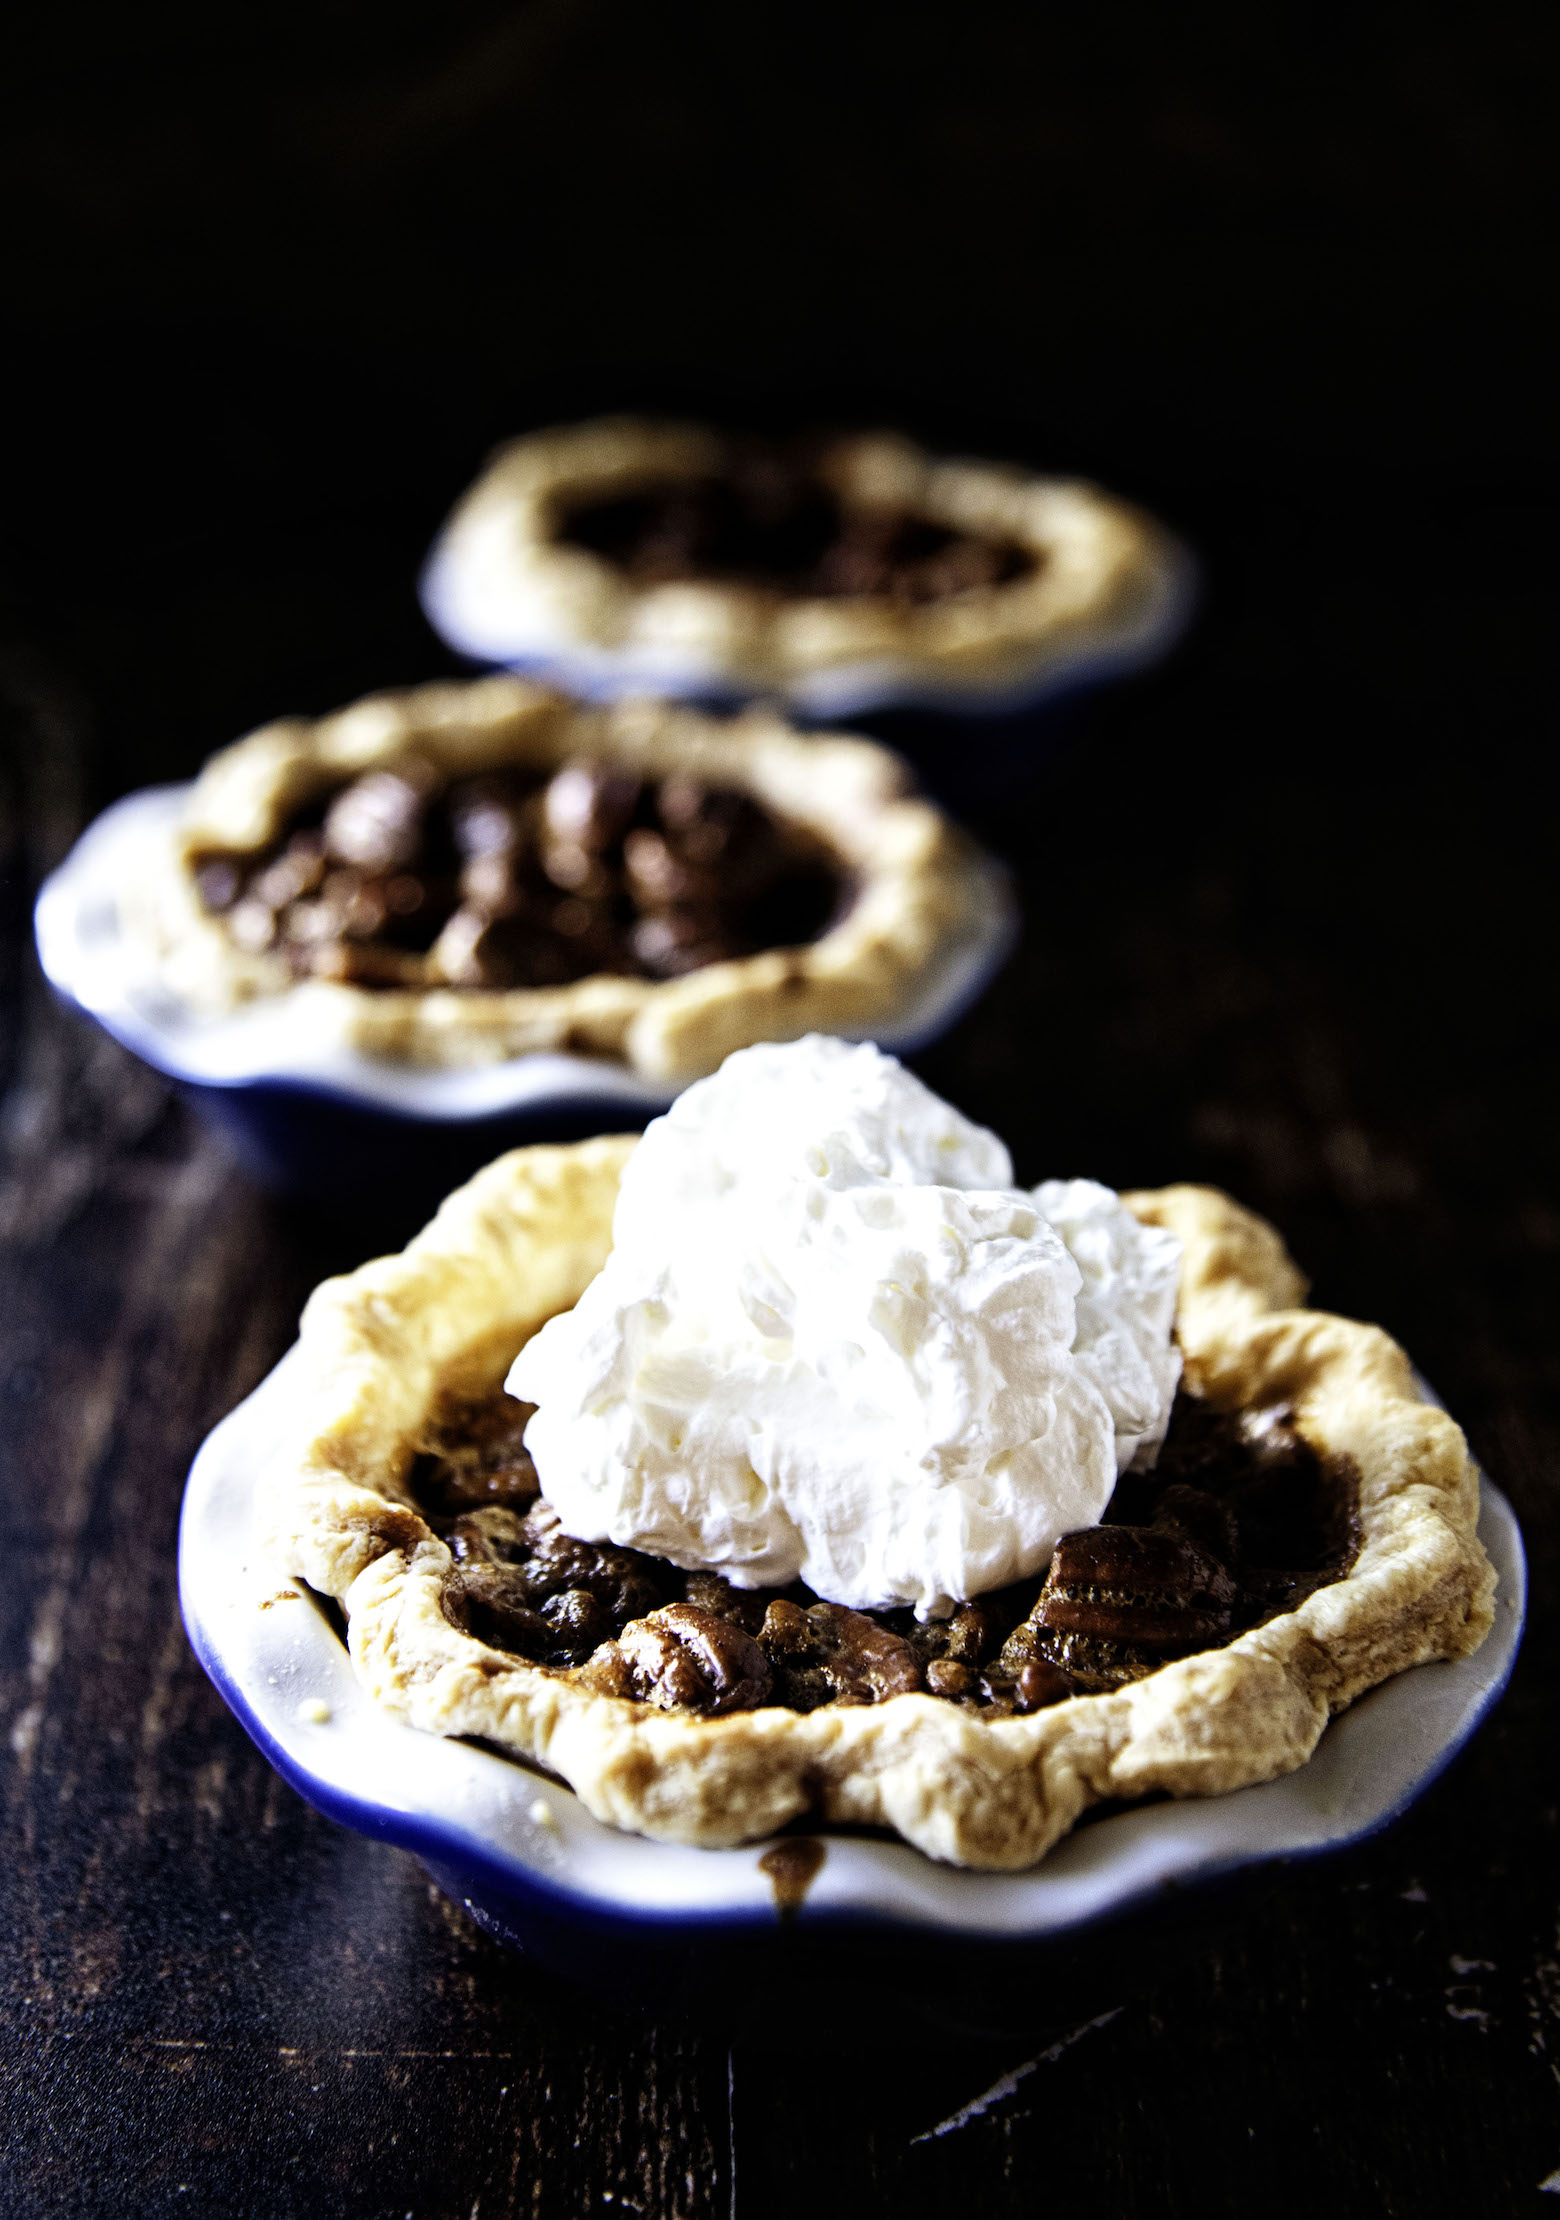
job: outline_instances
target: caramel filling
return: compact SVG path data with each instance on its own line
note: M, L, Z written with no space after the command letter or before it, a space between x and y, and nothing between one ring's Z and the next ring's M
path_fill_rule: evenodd
M1346 1574L1357 1552L1356 1488L1351 1468L1314 1450L1283 1409L1227 1414L1182 1391L1156 1469L1120 1481L1102 1523L1062 1538L1045 1576L963 1604L948 1621L920 1624L908 1610L860 1613L819 1598L798 1584L782 1592L735 1589L717 1573L687 1572L638 1552L569 1538L544 1500L522 1438L530 1408L502 1395L442 1412L412 1472L415 1498L455 1559L444 1602L452 1621L495 1648L579 1678L600 1692L710 1716L774 1703L798 1711L878 1702L919 1690L994 1719L1033 1711L1067 1697L1118 1688L1179 1657L1221 1646Z
M206 852L194 861L201 898L246 953L281 955L294 973L375 988L515 989L560 986L599 973L666 980L715 962L816 940L849 898L844 868L810 834L769 814L748 796L681 776L645 783L601 762L577 760L546 780L511 770L446 785L425 763L409 758L393 768L368 772L294 819L261 853Z

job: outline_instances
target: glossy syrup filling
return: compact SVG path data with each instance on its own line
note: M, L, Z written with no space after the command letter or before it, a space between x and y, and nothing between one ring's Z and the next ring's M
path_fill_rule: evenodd
M1031 1712L1067 1697L1116 1689L1177 1658L1223 1645L1346 1574L1358 1550L1355 1479L1347 1462L1323 1457L1296 1430L1286 1409L1229 1414L1182 1390L1155 1470L1122 1478L1100 1525L1062 1537L1045 1575L964 1604L946 1621L920 1624L909 1610L854 1612L796 1585L780 1591L736 1589L716 1573L688 1572L640 1552L570 1538L541 1496L523 1435L531 1409L502 1394L443 1410L411 1472L414 1498L455 1559L443 1600L451 1622L493 1647L553 1670L572 1672L596 1691L710 1716L771 1703L798 1711L878 1702L921 1691L993 1718Z
M1037 572L1043 558L1011 538L962 530L893 506L847 507L810 465L805 451L737 441L721 473L652 483L627 493L560 501L554 526L557 540L593 552L643 587L698 580L740 583L799 598L885 597L900 605L919 606L1006 584Z
M516 989L560 986L598 973L666 980L719 961L815 940L850 899L842 862L802 829L774 817L747 795L680 776L644 782L600 761L577 760L546 779L513 769L447 784L427 765L411 757L395 767L368 772L291 820L277 840L260 853L206 852L194 860L200 897L246 953L280 955L298 977L320 977L372 988Z

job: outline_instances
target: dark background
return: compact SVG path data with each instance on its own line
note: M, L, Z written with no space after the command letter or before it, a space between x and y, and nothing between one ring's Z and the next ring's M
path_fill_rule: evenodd
M1560 2156L1553 1479L1560 1426L1553 822L1540 782L1552 739L1556 369L1538 334L1553 267L1553 20L1542 6L1259 9L717 8L548 0L525 6L60 6L11 28L0 196L6 445L0 617L4 874L0 1142L0 1696L8 1734L0 2208L7 2214L467 2214L887 2209L936 2198L1001 2215L1061 2196L1113 2214L1533 2212ZM1216 1179L1276 1219L1329 1305L1386 1322L1436 1382L1525 1520L1539 1601L1512 1696L1450 1777L1376 1845L1034 1977L1032 2006L992 2030L914 2025L863 1992L785 2022L753 1993L670 2015L612 2009L507 1958L431 1894L410 1860L332 1831L277 1785L207 1688L179 1636L170 1557L182 1474L201 1436L283 1349L308 1286L369 1252L375 1231L259 1197L148 1073L46 1006L27 948L29 891L91 813L129 786L181 774L254 722L452 667L418 616L411 582L438 520L494 440L527 425L623 405L705 410L735 421L895 423L943 445L1090 473L1158 508L1199 550L1208 588L1199 626L1165 671L1090 703L1027 784L970 814L1015 866L1029 922L1019 954L984 1004L921 1064L935 1085L1011 1139L1023 1174ZM913 2139L1107 2009L1116 2017L949 2136Z

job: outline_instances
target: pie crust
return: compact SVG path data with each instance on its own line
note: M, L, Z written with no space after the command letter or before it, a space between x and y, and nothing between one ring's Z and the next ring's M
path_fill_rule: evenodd
M1286 1615L1108 1694L1076 1697L1030 1715L986 1721L932 1695L906 1694L879 1705L693 1717L590 1691L575 1675L525 1663L456 1630L440 1604L451 1555L414 1507L406 1481L418 1443L443 1395L491 1391L527 1336L581 1293L608 1253L616 1189L632 1137L511 1152L455 1193L405 1251L320 1287L304 1313L288 1433L260 1485L261 1524L288 1571L344 1608L355 1670L377 1699L421 1730L481 1738L561 1776L601 1820L653 1837L714 1848L765 1836L801 1816L891 1829L932 1857L977 1869L1019 1869L1034 1863L1098 1800L1214 1795L1288 1772L1308 1759L1331 1715L1395 1672L1474 1651L1492 1624L1494 1573L1476 1537L1478 1477L1456 1423L1422 1400L1406 1357L1382 1330L1299 1307L1304 1285L1271 1227L1214 1190L1183 1185L1124 1198L1143 1221L1172 1227L1186 1247L1178 1327L1190 1387L1223 1409L1292 1405L1297 1431L1356 1472L1360 1550L1349 1572Z
M516 663L578 653L621 657L628 666L735 691L806 691L807 682L847 668L870 667L886 688L1015 691L1095 653L1130 653L1162 634L1180 597L1185 559L1176 541L1149 517L1084 481L1044 478L985 462L934 458L895 434L871 433L839 438L824 450L817 471L846 511L891 508L915 519L1013 543L1040 558L1032 574L908 606L881 592L827 598L788 593L756 582L696 578L645 586L590 549L561 541L557 529L565 504L720 474L725 442L710 427L621 417L536 432L501 448L452 514L430 563L424 593L435 622L465 651Z
M667 703L633 700L603 710L506 675L373 696L319 722L278 721L221 752L205 766L169 845L150 844L125 904L128 926L152 950L159 977L189 1008L214 1015L284 992L300 1027L377 1057L442 1067L490 1063L542 1049L620 1060L648 1080L679 1083L714 1069L734 1048L819 1030L862 1037L892 1033L965 946L988 936L1006 901L996 869L934 805L917 795L902 761L875 743L843 735L801 735L762 709L721 721ZM194 866L204 851L262 852L299 807L333 786L412 755L453 777L517 765L544 774L585 755L657 780L679 771L742 793L822 843L854 891L847 910L814 942L708 964L672 981L595 974L566 985L519 989L377 989L325 980L296 981L281 956L244 953L199 895Z

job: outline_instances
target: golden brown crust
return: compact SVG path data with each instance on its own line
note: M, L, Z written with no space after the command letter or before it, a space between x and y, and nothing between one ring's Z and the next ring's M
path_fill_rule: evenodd
M739 582L698 580L640 587L603 558L557 540L558 515L566 500L628 494L648 485L719 472L723 441L707 427L622 417L535 432L501 449L449 519L438 560L500 628L506 615L535 650L624 650L684 656L735 687L774 689L844 666L879 665L903 678L1000 686L1027 680L1097 644L1134 635L1164 604L1176 560L1172 541L1150 518L1087 483L1041 478L996 464L932 458L901 437L878 433L839 439L823 457L822 473L846 508L890 506L937 523L1014 542L1042 558L1033 575L913 607L881 594L810 600Z
M604 711L508 676L374 696L322 721L282 720L213 757L195 786L170 850L149 853L128 905L133 926L154 945L165 982L192 1007L220 1013L256 997L286 993L300 1028L380 1057L429 1066L479 1065L542 1049L617 1059L653 1082L682 1082L714 1068L733 1047L820 1031L890 1034L962 946L989 933L997 894L992 868L935 806L915 795L900 759L870 742L838 734L801 735L763 710L721 722L663 703L628 701ZM200 899L192 865L204 851L265 849L294 810L345 779L413 754L451 777L516 763L545 773L586 752L656 779L679 769L742 791L823 841L858 888L848 912L813 944L712 965L671 982L598 975L564 986L525 990L373 990L321 980L297 985L280 956L245 954Z
M1148 1794L1209 1795L1274 1777L1306 1761L1332 1713L1407 1666L1471 1653L1491 1626L1494 1574L1477 1540L1478 1478L1456 1424L1420 1398L1405 1355L1380 1329L1289 1306L1301 1286L1272 1229L1216 1191L1182 1186L1127 1198L1140 1217L1176 1229L1186 1246L1186 1296L1178 1323L1192 1385L1227 1408L1292 1403L1298 1428L1326 1454L1351 1460L1358 1474L1361 1551L1349 1575L1225 1648L1190 1657L1111 1694L1076 1698L1029 1717L987 1721L928 1695L803 1715L772 1708L714 1719L684 1718L588 1691L577 1679L520 1662L457 1631L440 1606L450 1555L411 1507L404 1476L435 1401L454 1386L498 1382L513 1353L544 1318L575 1300L607 1255L615 1191L632 1139L513 1152L461 1189L406 1251L320 1288L304 1316L294 1423L261 1487L268 1531L288 1570L344 1604L356 1670L378 1699L421 1729L483 1737L561 1774L601 1819L649 1835L713 1848L756 1838L802 1814L891 1828L932 1856L969 1867L1016 1870L1035 1862L1094 1801Z

